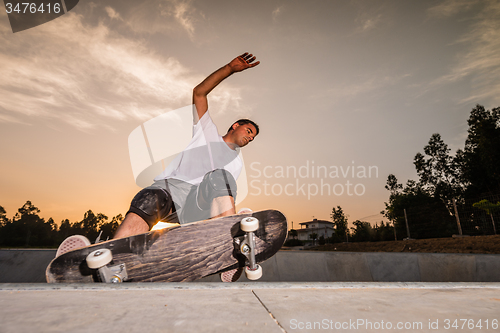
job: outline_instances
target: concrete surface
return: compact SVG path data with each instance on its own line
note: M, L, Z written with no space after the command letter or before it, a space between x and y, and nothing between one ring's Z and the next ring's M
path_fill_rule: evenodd
M108 285L104 284L71 285L57 284L0 284L0 332L17 332L187 332L307 332L340 331L383 332L397 331L412 332L498 332L500 316L500 283L327 283L273 283L256 282L227 284L215 283L165 283Z
M500 282L500 255L409 253L365 253L343 252L287 251L280 251L273 257L262 264L263 270L262 282L337 282L348 281L371 282ZM0 283L22 283L45 282L45 268L55 255L55 250L0 250ZM218 275L205 278L198 282L220 282ZM239 282L249 282L246 278L242 277Z

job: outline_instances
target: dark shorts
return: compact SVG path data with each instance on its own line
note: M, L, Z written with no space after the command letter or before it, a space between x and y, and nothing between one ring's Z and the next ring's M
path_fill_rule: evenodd
M231 196L236 200L236 182L230 173L222 169L218 169L206 174L202 181L199 185L193 185L177 179L168 179L157 181L150 186L138 192L132 201L128 213L134 213L138 215L148 223L150 229L159 221L182 224L211 218L210 211L211 202L217 197L226 196Z

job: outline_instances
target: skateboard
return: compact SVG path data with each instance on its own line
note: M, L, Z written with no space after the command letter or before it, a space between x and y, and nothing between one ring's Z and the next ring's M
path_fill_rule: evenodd
M262 274L262 268L258 264L270 258L283 246L287 233L287 220L281 212L274 210L260 211L205 220L95 244L68 252L52 260L46 270L46 278L48 283L137 282L177 282L194 281L203 277L244 266L247 277L251 280L258 279Z

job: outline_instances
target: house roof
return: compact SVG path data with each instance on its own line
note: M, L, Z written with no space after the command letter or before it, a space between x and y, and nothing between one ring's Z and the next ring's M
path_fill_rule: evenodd
M333 224L333 222L324 220L313 219L313 221L311 221L299 223L301 225L306 225L314 223L332 224Z

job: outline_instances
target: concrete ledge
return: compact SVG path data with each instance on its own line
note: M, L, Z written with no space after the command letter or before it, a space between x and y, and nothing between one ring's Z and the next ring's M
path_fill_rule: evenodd
M119 291L142 290L206 290L243 289L248 290L271 289L309 289L313 290L322 289L336 289L340 290L351 289L462 289L500 289L500 283L491 282L487 283L475 283L458 282L448 283L444 282L440 283L407 282L372 282L368 283L362 282L313 282L309 283L297 282L266 282L232 283L196 282L190 283L136 283L114 284L94 283L96 284L73 284L7 283L0 284L0 291Z
M344 281L373 282L500 282L500 255L411 253L365 253L343 252L287 251L280 251L273 257L262 264L263 270L263 276L259 282L340 282ZM45 282L45 268L55 255L55 250L0 250L0 283L22 283ZM199 282L220 282L218 274L199 280ZM243 276L237 283L246 283L251 282Z
M47 249L2 249L0 252L0 283L17 283L46 282L45 274L45 270L49 263L55 256L57 250Z

